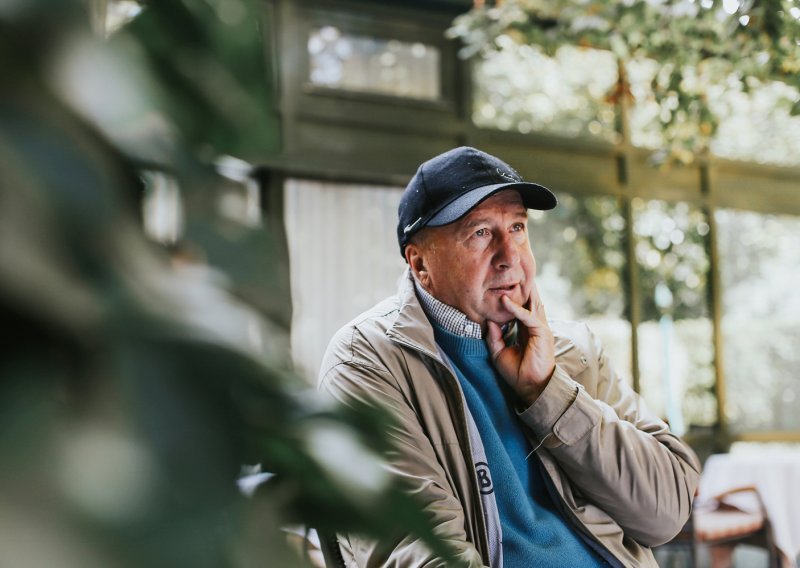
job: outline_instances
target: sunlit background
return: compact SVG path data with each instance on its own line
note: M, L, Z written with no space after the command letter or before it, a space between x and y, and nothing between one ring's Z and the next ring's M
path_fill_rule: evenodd
M348 320L394 292L404 267L394 232L401 190L421 161L457 145L470 144L506 159L527 179L552 187L561 202L554 212L530 212L530 231L540 286L550 317L586 320L601 338L618 371L702 457L721 452L797 451L800 438L800 172L800 3L788 0L761 3L707 0L598 2L589 16L569 3L437 1L426 2L189 0L171 3L124 0L12 0L0 5L3 87L0 110L0 291L2 295L6 431L31 436L28 453L8 434L2 441L3 462L17 464L0 478L0 564L86 566L255 566L275 549L281 566L305 565L319 558L296 558L275 539L257 539L289 521L340 528L345 517L361 530L392 531L385 508L359 509L367 494L396 512L405 505L371 466L384 441L372 438L381 417L342 414L309 394L330 336ZM279 503L240 501L229 480L261 469L277 472ZM157 506L177 481L204 467L205 443L216 466L169 506ZM61 519L35 498L39 486L54 492ZM39 549L14 535L26 529L55 544ZM115 553L134 549L140 537L153 551L119 560ZM424 524L410 512L393 516L425 533ZM52 461L57 475L30 477ZM183 556L182 540L206 546ZM214 432L197 424L217 420L226 427ZM174 527L159 539L150 534L158 526ZM194 509L188 503L202 493L209 497ZM22 478L28 489L11 498ZM333 495L314 511L319 495Z

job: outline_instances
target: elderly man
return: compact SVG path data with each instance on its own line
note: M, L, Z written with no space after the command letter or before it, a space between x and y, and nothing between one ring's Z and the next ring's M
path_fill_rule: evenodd
M556 198L545 186L524 182L506 162L473 148L459 147L423 163L406 188L399 207L398 240L409 267L396 294L352 321L333 337L321 369L320 386L344 402L363 401L390 409L397 421L390 434L395 443L386 465L422 503L441 536L457 551L459 564L491 567L656 566L650 547L670 540L687 521L699 476L699 465L692 451L657 418L617 374L590 330L582 323L548 321L535 282L536 266L527 231L527 209L549 210L556 206ZM422 543L407 535L392 542L373 542L353 535L339 539L356 566L443 566Z

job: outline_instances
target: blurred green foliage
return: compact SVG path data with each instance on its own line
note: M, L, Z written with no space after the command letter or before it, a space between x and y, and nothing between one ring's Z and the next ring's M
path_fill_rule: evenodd
M563 45L609 50L619 62L619 80L606 97L614 103L632 100L626 69L631 62L650 60L657 64L650 83L650 93L661 109L658 124L662 134L664 155L659 158L688 163L699 153L707 151L720 123L714 99L726 91L751 91L772 81L781 81L793 87L788 103L794 116L800 114L800 99L797 94L800 83L800 9L789 0L742 1L682 0L659 2L648 0L594 0L585 2L526 0L498 0L494 2L476 2L474 9L455 20L448 34L463 41L462 55L468 57L499 50L509 40L534 47L552 56Z
M546 215L538 216L531 225L532 247L539 265L556 267L569 284L569 304L575 311L575 317L586 317L597 314L611 314L621 318L625 308L623 291L625 287L624 271L625 267L625 222L616 199L612 197L577 198L569 194L561 193L559 197L559 207Z
M625 275L627 250L625 220L617 198L610 197L577 198L568 194L559 194L559 208L532 224L532 246L540 264L550 263L557 266L571 286L569 296L570 304L581 317L597 314L613 314L620 317L624 313L627 282ZM682 202L673 204L658 200L637 200L633 204L633 230L636 267L640 292L642 321L657 321L666 311L677 320L708 317L708 282L709 265L706 240L710 229L704 211ZM671 306L659 307L656 302L656 289L659 284L665 284L673 295Z
M718 418L715 394L715 368L708 290L709 261L707 253L708 220L702 210L682 202L672 204L663 201L635 199L632 204L633 233L639 322L637 341L640 389L650 408L666 416L662 355L664 336L659 322L666 316L673 320L671 381L680 381L682 412L689 426L713 426ZM556 305L553 316L589 318L595 332L601 333L605 349L618 344L630 345L629 325L625 314L631 292L627 276L627 233L620 201L611 196L582 197L559 193L559 208L545 215L535 215L530 230L538 271L537 280L550 305ZM556 310L565 306L575 311L564 316ZM666 290L670 302L663 301ZM623 360L612 358L618 366ZM607 325L615 320L619 325Z
M382 538L400 531L419 533L439 554L448 555L415 505L381 471L377 457L386 447L387 415L375 410L342 408L306 389L305 381L291 372L286 335L290 309L286 256L279 226L239 226L220 215L214 204L226 183L211 164L222 153L253 159L275 150L278 139L257 2L152 2L132 24L106 40L92 32L84 3L74 0L16 0L0 5L0 67L3 71L0 114L0 566L124 567L143 566L301 566L307 563L287 547L281 527L293 521L325 529L362 531ZM177 180L186 201L187 230L173 251L148 240L141 229L142 168L167 172ZM257 464L274 475L247 499L236 485L245 464ZM247 341L253 325L261 331L261 343Z
M710 311L708 304L708 279L710 267L707 240L710 229L704 210L683 202L673 203L657 200L646 201L638 199L633 202L636 265L642 300L642 321L657 320L666 313L677 320L709 317ZM672 294L667 305L658 306L657 289L662 282Z
M186 149L209 159L222 154L234 155L247 160L257 159L277 151L280 139L279 121L274 108L272 77L268 69L262 32L264 17L257 2L225 0L210 2L153 2L124 29L124 33L136 39L148 67L163 94L164 110L183 136L183 144Z

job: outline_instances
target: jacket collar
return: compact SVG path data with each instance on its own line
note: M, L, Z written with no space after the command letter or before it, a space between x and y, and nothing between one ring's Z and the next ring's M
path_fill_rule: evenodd
M398 316L386 333L392 340L408 345L438 360L440 360L432 326L428 319L416 294L412 274L408 267L399 283L397 296L400 302L400 310Z

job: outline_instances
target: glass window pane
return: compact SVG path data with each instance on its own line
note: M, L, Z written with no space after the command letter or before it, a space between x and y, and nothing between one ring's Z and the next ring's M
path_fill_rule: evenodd
M622 285L625 262L624 244L625 222L616 198L608 197L577 198L570 195L559 194L559 207L552 211L530 211L529 229L533 251L537 262L537 283L549 317L556 319L584 319L600 338L615 367L621 375L630 378L631 346L630 324L624 316L625 297Z
M720 119L718 129L711 143L711 151L716 155L730 159L781 165L795 165L800 163L800 116L791 116L791 108L800 97L800 93L797 88L781 82L772 82L752 87L745 91L735 82L731 84L707 84L709 106L714 115ZM668 146L663 126L680 106L677 95L668 98L660 104L655 100L652 90L652 84L663 67L653 60L642 59L629 61L627 67L633 101L630 111L631 142L636 146L655 149Z
M345 34L332 25L311 30L308 41L308 50L310 61L310 82L315 85L342 90L395 96L418 99L438 100L441 96L440 79L440 53L438 48L421 43L412 43Z
M780 82L772 82L748 91L719 89L719 93L709 97L711 108L723 118L711 146L713 153L725 158L781 165L793 165L800 164L800 116L791 116L790 110L795 101L800 100L798 89Z
M633 99L630 107L629 116L631 143L635 146L652 149L666 147L666 140L661 122L670 119L668 114L662 118L662 109L654 97L651 85L660 67L656 61L648 59L635 59L628 62L626 69Z
M475 64L473 71L473 121L477 126L523 132L542 131L569 136L586 136L614 142L618 137L615 131L615 108L607 97L617 83L617 66L611 52L566 46L559 49L554 57L549 57L533 46L517 44L505 35L497 39L499 50L483 55Z
M731 428L736 431L781 430L800 430L800 348L800 295L797 290L800 279L800 218L730 210L717 210L715 216L718 225L722 298L722 322L723 350L727 398L725 412Z
M714 394L715 377L712 322L709 316L707 280L709 265L706 242L709 226L704 212L685 203L668 203L663 201L634 199L633 204L635 249L641 300L641 321L638 331L638 347L641 392L653 410L669 420L672 430L682 435L690 425L704 426L713 425L717 420L717 406Z

